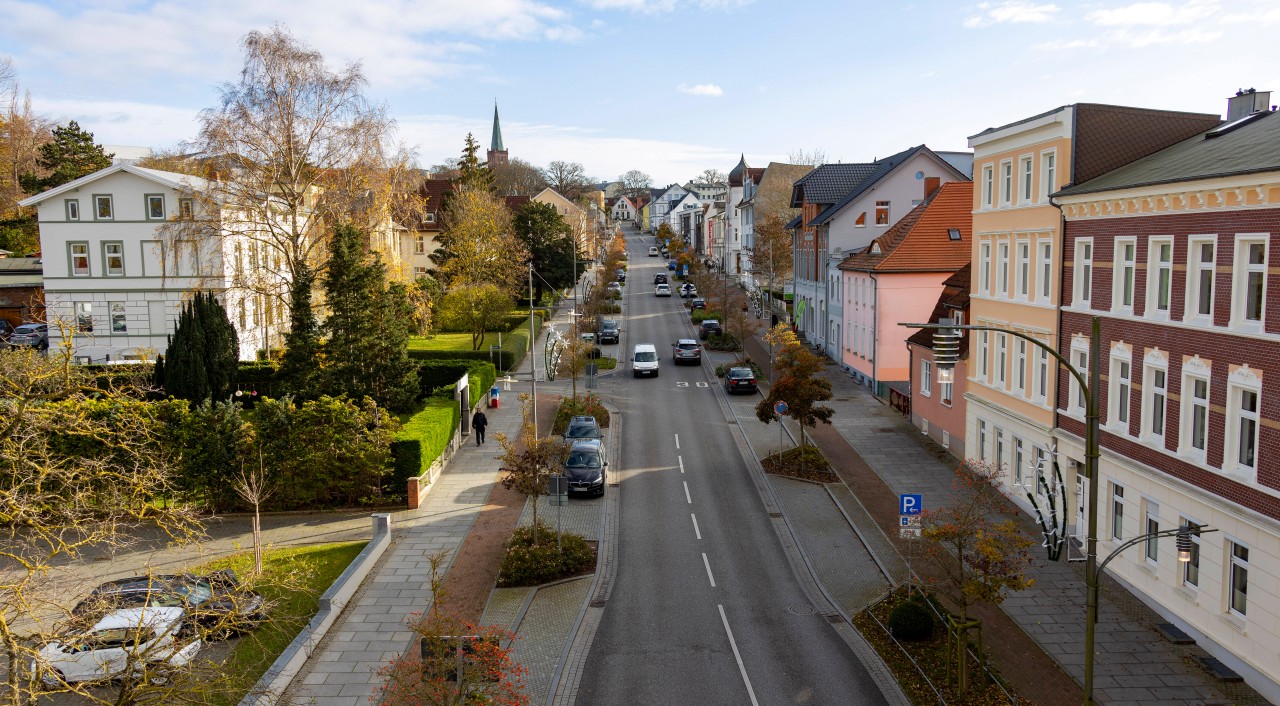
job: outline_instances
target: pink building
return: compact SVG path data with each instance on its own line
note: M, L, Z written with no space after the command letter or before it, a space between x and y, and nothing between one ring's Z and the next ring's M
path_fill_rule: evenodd
M965 429L966 421L965 398L967 374L967 336L960 339L959 357L954 370L954 383L939 383L934 353L934 329L920 329L911 334L907 341L911 363L910 398L910 416L914 425L945 448L958 459L965 459ZM969 292L971 265L967 265L943 282L943 289L928 323L939 323L941 319L949 319L957 325L968 322Z
M909 381L911 360L905 340L913 333L900 323L927 321L943 288L943 282L969 262L972 231L972 181L946 182L865 248L844 259L838 266L842 279L844 331L841 360L862 380L870 382L877 395L887 395L887 383Z

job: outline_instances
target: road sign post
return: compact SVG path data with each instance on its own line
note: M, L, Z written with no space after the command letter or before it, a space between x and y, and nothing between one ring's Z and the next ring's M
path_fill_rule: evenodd
M557 536L557 551L561 552L561 507L567 504L568 486L568 479L565 475L556 474L549 477L548 482L548 494L552 502L557 508L556 526Z
M899 538L907 540L908 592L909 597L913 591L914 575L912 568L912 560L914 540L921 537L921 525L923 506L922 494L900 493L900 513Z
M780 400L775 403L774 408L775 415L778 417L779 425L779 449L778 456L779 464L781 464L783 459L783 453L785 449L785 436L784 438L785 427L782 419L789 409L785 401Z

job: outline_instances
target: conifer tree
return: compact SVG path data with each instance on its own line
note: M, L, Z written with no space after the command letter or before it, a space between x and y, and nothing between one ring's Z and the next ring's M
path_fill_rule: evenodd
M459 176L457 180L461 186L485 190L491 192L495 191L495 181L494 174L486 163L482 163L479 158L480 146L472 134L468 132L459 166Z
M156 368L155 383L171 396L198 402L208 399L224 399L231 393L239 359L239 339L222 304L212 292L198 293L184 305L174 333L169 337L167 351Z
M54 127L52 141L41 146L37 164L43 170L49 173L42 178L31 172L20 175L19 181L24 191L30 194L36 194L56 187L92 173L111 166L114 154L106 154L101 145L94 144L93 133L81 129L76 121L70 121L66 127Z
M283 391L296 397L309 400L318 397L321 391L321 372L322 366L320 336L320 326L311 303L315 274L306 263L300 263L290 291L290 315L291 327L285 338L285 348L278 377Z
M368 254L365 233L350 225L341 225L336 229L330 244L330 255L323 283L330 314L324 325L329 337L325 345L325 386L330 395L346 394L356 399L368 395L380 405L395 410L407 409L418 392L417 365L408 357L407 346L412 326L413 308L403 287L387 283L386 268L379 257Z

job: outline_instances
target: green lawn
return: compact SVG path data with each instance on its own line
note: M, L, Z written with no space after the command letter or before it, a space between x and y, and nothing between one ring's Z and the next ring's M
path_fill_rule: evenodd
M318 611L318 600L363 549L365 541L270 549L264 552L264 575L253 585L268 602L270 619L238 639L226 661L210 703L231 706L238 703ZM254 556L250 551L207 563L193 570L198 573L232 567L241 578L249 577Z
M451 350L472 350L472 341L470 333L438 333L430 338L424 337L410 337L408 345L408 350L428 350L432 351ZM499 345L498 333L488 333L485 338L479 350L484 351L488 350L489 345Z

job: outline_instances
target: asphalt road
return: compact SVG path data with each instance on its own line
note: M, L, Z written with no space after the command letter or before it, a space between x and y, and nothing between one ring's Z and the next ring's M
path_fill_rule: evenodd
M629 237L630 262L617 374L607 390L627 422L621 439L608 492L620 492L618 575L578 689L581 704L882 704L886 702L859 661L826 620L808 602L779 543L735 438L738 433L721 406L719 383L708 366L674 366L670 344L693 334L680 297L658 298L653 295L652 277L665 263L645 255L653 240ZM628 362L632 345L652 342L659 350L662 370L657 378L632 378Z

